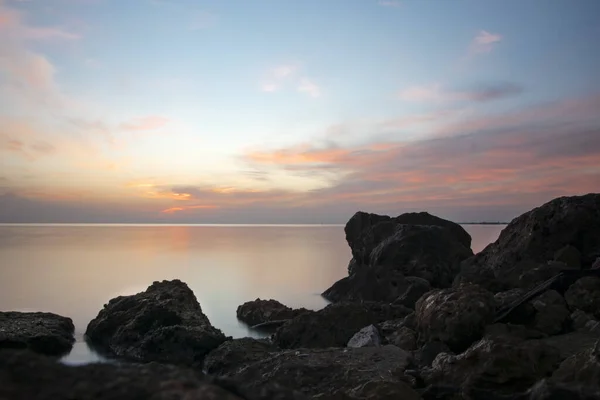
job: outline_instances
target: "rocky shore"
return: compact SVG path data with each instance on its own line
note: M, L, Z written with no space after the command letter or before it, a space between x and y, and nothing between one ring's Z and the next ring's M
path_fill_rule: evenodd
M210 324L193 292L181 280L154 282L145 292L111 299L87 327L86 337L91 347L120 362L72 367L59 364L55 358L69 350L73 342L73 324L68 318L42 313L0 313L0 399L207 399L436 400L519 400L600 399L600 194L557 198L512 220L495 242L473 255L470 235L459 225L424 212L391 217L357 212L345 226L346 239L352 251L347 275L322 294L332 303L320 310L293 309L272 299L250 301L238 307L237 318L251 326L273 329L268 339L232 339Z

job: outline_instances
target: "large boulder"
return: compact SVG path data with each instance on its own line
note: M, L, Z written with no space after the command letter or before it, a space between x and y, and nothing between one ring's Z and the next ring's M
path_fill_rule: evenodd
M454 387L460 387L464 393L486 390L501 394L513 394L525 391L537 381L551 374L561 360L557 349L539 342L514 340L509 338L492 338L486 337L475 344L459 355L450 355L446 353L440 353L432 363L432 367L423 371L422 376L427 384L442 384Z
M294 318L303 313L310 311L304 308L298 309L292 309L273 299L267 300L261 300L259 297L258 299L244 303L238 307L236 313L239 320L252 326L264 323Z
M45 357L36 355L27 351L6 351L0 351L0 398L8 400L16 399L39 400L127 400L136 399L169 400L178 399L201 400L279 400L283 399L298 400L307 400L306 397L297 392L274 385L255 385L251 388L246 388L243 384L230 380L205 377L198 371L154 363L142 364L127 364L109 363L91 364L80 366L67 366Z
M565 293L565 298L568 304L572 309L576 309L591 314L597 318L600 318L600 277L584 277L578 280L572 285L568 289Z
M600 341L596 341L594 345L584 350L573 355L562 362L559 367L552 376L552 380L556 382L574 384L580 384L592 387L596 389L600 389Z
M316 312L302 314L281 326L273 336L274 343L282 348L298 348L302 347L311 348L344 347L354 334L366 326L389 320L405 317L413 311L403 306L369 302L359 303L349 303L344 302L331 304Z
M51 313L37 312L0 312L0 349L27 349L42 354L54 356L59 356L68 353L72 348L74 341L74 327L72 319Z
M531 327L536 330L544 333L548 335L556 335L567 330L570 323L570 312L564 299L556 290L548 290L531 301L533 307L536 311Z
M589 268L600 253L600 194L589 194L581 196L563 197L557 198L514 219L501 233L498 239L476 255L463 262L457 282L470 282L480 284L495 292L521 286L520 278L523 273L534 268L547 268L548 262L557 259L571 264L571 268L578 265L577 258L582 268ZM575 248L581 256L575 257Z
M212 351L205 357L203 367L206 373L219 376L225 375L233 369L239 366L253 363L268 357L279 350L276 346L264 340L259 340L251 338L240 338L227 341L222 344L216 349Z
M495 318L496 304L493 294L477 285L465 285L460 287L434 290L422 296L416 304L416 310L417 328L423 341L440 341L446 344L455 352L464 350L474 342L482 337L486 325L490 323Z
M86 332L87 339L94 349L107 355L138 362L158 361L164 363L191 365L201 363L204 356L228 339L220 330L212 326L209 320L203 312L192 290L184 283L178 280L153 282L146 291L131 296L120 296L111 300L88 325Z

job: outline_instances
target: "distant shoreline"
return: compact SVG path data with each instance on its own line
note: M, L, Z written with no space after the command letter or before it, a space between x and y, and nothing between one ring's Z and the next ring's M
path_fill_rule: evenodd
M34 222L16 223L6 223L0 222L0 226L193 226L216 227L313 227L317 226L330 227L342 227L346 225L342 223L338 224L333 223L329 224L311 223L313 224L244 224L226 223L222 224L214 223L158 223L154 222L142 223L38 223ZM456 222L460 225L508 225L508 222Z

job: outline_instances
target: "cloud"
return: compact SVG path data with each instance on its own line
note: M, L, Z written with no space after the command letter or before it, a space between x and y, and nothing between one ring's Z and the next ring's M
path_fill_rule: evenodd
M319 97L321 94L321 90L319 86L308 78L302 78L299 83L297 89L300 93L305 93L312 97Z
M413 86L400 91L399 98L406 101L415 102L484 102L501 99L518 95L523 92L523 87L515 83L501 82L502 83L484 84L478 85L469 89L462 90L445 88L438 84L422 86Z
M80 35L69 31L61 27L35 27L27 25L23 20L22 14L16 10L4 7L0 1L0 33L4 36L4 40L50 40L54 39L65 40L75 40L80 38Z
M476 53L490 53L496 44L502 41L503 37L498 34L494 34L484 30L480 30L472 41L470 46L471 52Z
M155 130L163 127L169 123L170 119L166 117L157 115L148 116L139 118L126 122L125 122L120 125L121 129L131 131L140 131Z
M383 1L379 1L378 4L379 5L383 7L387 7L396 8L401 6L401 5L400 1L388 0L381 0Z

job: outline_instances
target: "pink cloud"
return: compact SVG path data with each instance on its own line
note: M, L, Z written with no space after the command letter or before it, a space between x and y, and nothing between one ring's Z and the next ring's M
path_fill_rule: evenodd
M153 130L161 128L168 124L171 120L169 118L162 116L154 115L139 118L126 122L125 122L120 125L121 129L132 131L142 131Z
M480 30L471 43L471 51L475 53L487 53L491 52L494 46L498 43L502 41L503 37L498 34L494 34L484 30Z
M413 86L400 91L399 96L402 100L414 102L482 102L489 101L517 95L523 92L523 88L517 84L503 82L505 83L490 84L470 89L463 89L461 90L445 88L441 84L436 84L421 86Z

